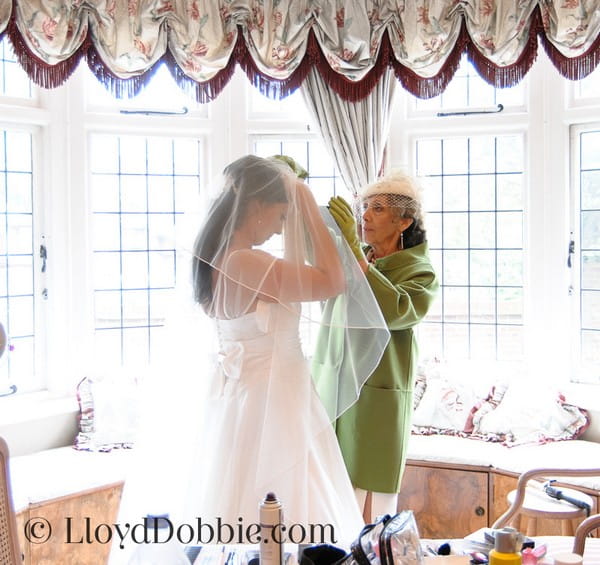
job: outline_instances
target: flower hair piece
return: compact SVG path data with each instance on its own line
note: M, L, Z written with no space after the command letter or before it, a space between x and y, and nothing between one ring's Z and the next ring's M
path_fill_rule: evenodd
M303 180L309 176L309 172L300 165L292 158L286 155L272 155L269 159L283 162L288 165L297 177Z

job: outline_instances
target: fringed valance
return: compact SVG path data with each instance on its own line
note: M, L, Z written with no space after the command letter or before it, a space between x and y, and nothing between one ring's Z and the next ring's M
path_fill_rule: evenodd
M164 62L180 86L193 91L200 102L213 100L228 82L237 64L242 67L253 84L271 98L284 98L303 82L311 66L315 66L328 85L345 100L359 100L370 92L386 68L391 67L404 88L420 99L440 95L454 74L465 52L481 76L495 87L509 87L521 81L536 58L539 39L560 75L579 80L594 70L600 59L600 9L596 0L417 0L408 3L395 0L368 0L359 2L294 0L121 0L12 0L0 0L0 35L8 34L21 65L35 83L45 88L55 88L67 80L83 57L94 74L118 97L132 96L149 80L156 65Z

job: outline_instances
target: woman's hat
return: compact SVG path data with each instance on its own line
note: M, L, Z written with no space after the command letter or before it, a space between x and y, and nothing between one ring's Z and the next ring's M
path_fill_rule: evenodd
M421 205L421 190L415 178L403 172L398 171L389 174L368 185L364 190L359 193L358 198L361 201L377 195L384 195L386 206L402 209L401 215L411 217L416 219L420 219L422 214Z

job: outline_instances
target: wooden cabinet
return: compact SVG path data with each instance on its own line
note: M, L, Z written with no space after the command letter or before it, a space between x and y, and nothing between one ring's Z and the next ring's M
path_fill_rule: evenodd
M489 519L488 474L487 469L478 470L474 467L468 472L461 468L428 466L424 463L416 465L410 463L406 466L399 498L399 509L413 509L421 538L445 539L461 537L480 528L488 526Z
M21 549L24 556L23 565L57 564L66 565L101 565L107 562L111 546L110 531L116 521L121 494L122 484L115 484L70 496L63 497L38 504L32 504L25 510L17 514L17 524ZM26 533L32 539L26 540Z
M489 527L508 509L507 494L517 488L518 475L514 474L504 473L498 471L492 470L489 475L489 498L490 502L489 517Z
M516 488L519 475L486 467L466 466L409 460L406 466L398 502L398 510L413 509L421 538L446 539L463 537L482 527L491 527L498 518L508 509L507 494ZM550 519L544 520L538 519L537 524L537 535L561 535L561 521ZM523 517L520 521L512 524L526 532L527 518ZM598 508L598 493L580 487L580 489L593 497Z

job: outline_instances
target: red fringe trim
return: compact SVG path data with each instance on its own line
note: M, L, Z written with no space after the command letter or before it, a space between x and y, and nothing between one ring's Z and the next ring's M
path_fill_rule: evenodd
M86 54L87 63L89 68L92 73L105 88L117 99L130 98L138 95L141 91L151 80L161 63L162 59L158 61L150 68L142 74L126 78L122 78L115 75L104 62L94 46L90 44Z
M540 36L541 42L548 56L560 75L570 80L581 80L590 74L597 68L600 63L600 34L594 41L588 50L584 53L575 57L566 57L552 44L545 34L540 21Z
M315 41L311 29L307 44L307 51L298 67L290 77L283 79L276 79L259 70L250 53L247 47L242 27L238 27L238 39L232 56L246 74L251 83L255 87L264 95L273 99L282 99L293 93L302 83L306 77L310 69L312 56L310 55L311 47L311 42Z
M87 37L80 47L72 56L65 60L54 65L50 65L32 53L26 44L15 22L15 16L16 9L13 1L13 9L5 33L7 33L20 66L24 69L29 78L37 85L43 88L50 89L58 87L65 83L77 67L81 59L91 44L89 37Z
M497 88L508 88L516 85L526 76L537 57L538 43L537 37L539 33L543 34L543 29L541 15L537 6L530 20L529 33L526 46L516 62L511 65L503 66L499 66L493 63L483 55L470 39L467 44L466 49L469 60L473 65L481 77L489 84Z
M270 98L281 99L291 94L302 84L309 72L311 67L315 67L329 87L343 99L350 102L355 102L364 98L374 89L386 68L390 65L392 49L387 33L384 34L377 59L372 69L359 81L352 81L332 70L330 65L322 51L312 30L309 30L306 53L298 67L290 77L280 80L269 76L259 70L249 52L245 41L238 41L234 54L237 61L246 74L253 85L259 89L261 93ZM239 37L243 37L241 29Z
M213 78L208 81L202 82L197 82L192 79L183 72L169 50L162 58L176 83L180 88L194 97L198 103L204 104L212 101L219 95L231 79L235 71L236 62L233 56L229 60L226 67L217 73ZM238 42L240 41L238 35Z
M499 88L514 86L524 78L537 57L538 37L559 73L569 80L580 80L595 70L600 63L600 36L585 53L573 58L566 57L548 40L544 30L539 6L532 14L527 45L518 60L510 66L500 67L492 63L480 53L468 34L464 20L456 43L440 71L434 77L423 78L396 60L387 31L383 35L378 55L372 69L359 81L352 81L333 70L320 47L313 31L309 31L306 52L298 67L291 76L285 79L276 79L259 70L247 47L243 28L239 25L237 40L227 66L209 81L197 82L187 76L178 65L169 50L152 68L140 75L123 79L113 74L101 58L88 35L79 49L70 58L55 65L49 65L30 51L16 25L15 18L16 8L13 0L13 9L6 29L0 36L8 35L20 65L35 84L47 89L55 88L63 84L73 73L82 58L86 58L90 70L107 89L117 98L136 96L148 83L161 63L166 64L177 84L184 90L193 92L199 104L215 100L229 82L238 63L252 84L264 95L273 99L282 99L294 92L304 81L311 67L315 67L329 87L343 99L352 102L360 101L371 92L387 68L391 66L402 87L418 98L431 98L442 93L455 74L464 52L485 82Z
M470 39L463 21L456 43L439 72L434 77L422 77L400 63L394 57L392 64L396 76L399 81L406 90L418 98L423 99L428 99L440 95L445 89L453 77L459 67L463 52Z
M392 58L392 47L386 30L383 36L378 55L372 69L359 81L351 81L338 73L333 72L326 58L322 52L312 31L309 38L309 45L318 59L313 63L317 68L321 76L328 85L343 99L350 102L356 102L368 96L376 86L385 70L390 66ZM314 44L311 46L311 39Z

